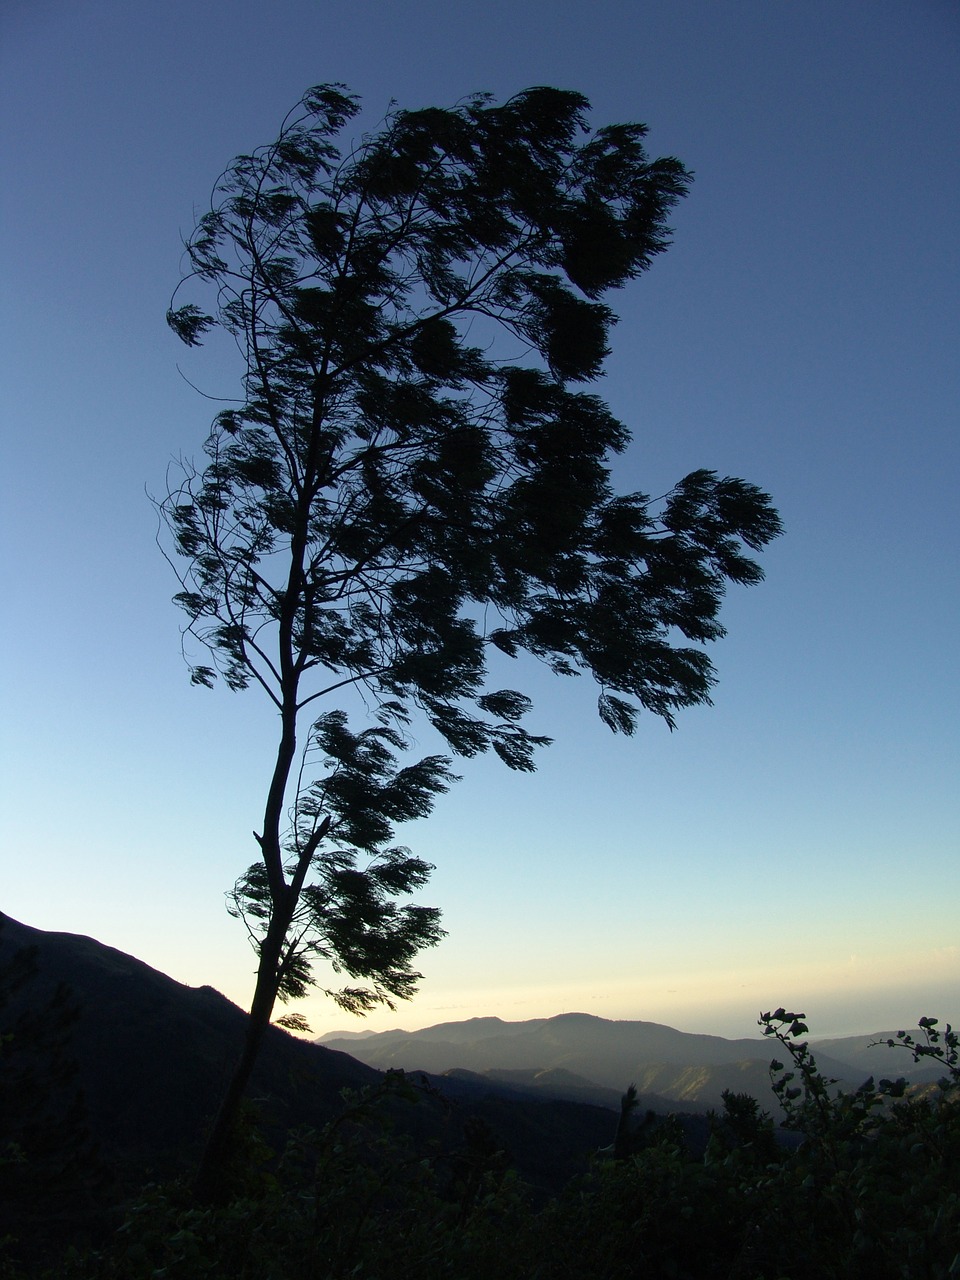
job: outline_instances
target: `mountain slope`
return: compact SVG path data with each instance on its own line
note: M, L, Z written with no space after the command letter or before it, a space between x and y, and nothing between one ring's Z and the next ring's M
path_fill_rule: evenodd
M769 1065L777 1046L762 1037L729 1040L722 1037L684 1033L664 1025L642 1021L613 1021L585 1014L574 1013L514 1023L488 1018L436 1025L414 1032L395 1030L348 1041L329 1036L322 1039L327 1047L346 1049L363 1062L381 1069L399 1068L440 1074L460 1071L507 1081L513 1073L562 1073L540 1081L536 1088L565 1097L585 1096L577 1091L593 1086L622 1093L628 1083L635 1082L643 1095L657 1096L658 1102L694 1110L720 1106L723 1090L751 1093L767 1108L775 1109L769 1086ZM875 1037L853 1037L815 1046L818 1064L825 1075L835 1077L842 1085L855 1087L873 1071L910 1075L910 1059L887 1050L866 1051L865 1042ZM577 1083L565 1078L562 1072L581 1078Z
M26 978L17 989L7 991L1 1029L14 1031L10 1059L32 1051L15 1025L22 1014L45 1007L62 985L67 989L64 1007L74 1013L63 1018L63 1057L76 1063L76 1082L83 1095L89 1125L106 1157L139 1166L149 1164L162 1171L196 1158L205 1128L217 1105L224 1082L242 1043L247 1015L211 987L189 988L127 955L84 936L36 930L0 914L0 968L10 965L18 952L32 956ZM357 1088L380 1079L377 1072L342 1053L308 1044L274 1027L269 1033L250 1090L259 1100L269 1124L322 1124L339 1110L339 1093L345 1087Z

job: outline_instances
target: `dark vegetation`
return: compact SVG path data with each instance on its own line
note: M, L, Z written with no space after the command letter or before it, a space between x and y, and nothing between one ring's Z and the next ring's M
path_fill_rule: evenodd
M790 1280L950 1277L960 1272L960 1043L954 1030L925 1017L915 1037L900 1033L905 1070L914 1058L939 1070L941 1082L912 1088L897 1078L840 1089L822 1074L812 1055L802 1017L781 1009L760 1019L776 1056L766 1097L728 1092L714 1114L652 1115L627 1091L621 1111L521 1096L481 1083L373 1071L345 1056L272 1031L259 1064L255 1101L245 1112L219 1205L200 1204L190 1188L190 1165L217 1096L221 1038L242 1040L244 1015L213 991L186 989L119 952L73 935L40 933L5 918L0 933L2 1055L0 1059L0 1275L6 1280L228 1280L363 1277L395 1280L664 1277ZM784 1127L769 1119L776 1099L784 1111Z
M479 94L450 109L393 110L376 131L340 147L360 105L340 85L309 90L272 143L229 164L186 247L186 285L201 301L172 304L168 322L189 346L213 330L229 336L242 357L239 396L214 419L202 468L186 463L159 511L168 531L189 640L207 649L192 669L197 684L258 685L277 711L277 742L253 861L230 896L259 957L246 1037L201 1164L196 1188L210 1200L276 1001L297 998L315 981L351 1012L408 998L417 986L416 954L442 937L437 909L402 900L424 886L431 868L394 840L397 824L426 816L455 779L449 755L410 756L409 725L430 724L443 751L467 758L492 750L512 769L530 770L547 737L524 727L532 702L521 690L496 684L505 658L538 661L560 676L588 675L597 685L599 715L612 730L631 734L643 709L674 725L677 710L708 702L715 674L703 646L724 634L718 616L728 585L758 583L763 573L751 557L781 531L769 497L755 485L705 469L692 472L659 497L615 491L611 467L631 436L588 385L600 378L616 316L603 299L644 272L669 243L668 216L691 180L678 159L648 157L641 123L592 128L583 95L551 88L531 88L500 105Z

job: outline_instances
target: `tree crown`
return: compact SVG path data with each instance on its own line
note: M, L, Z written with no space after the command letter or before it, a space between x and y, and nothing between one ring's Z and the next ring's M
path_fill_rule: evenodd
M244 358L243 400L215 417L203 470L191 469L162 507L186 566L178 599L213 660L194 669L193 679L209 685L219 672L235 690L258 681L281 712L288 756L300 713L315 701L352 686L365 696L381 728L356 738L330 713L315 722L310 738L334 769L326 782L298 790L287 848L296 862L319 847L319 829L391 864L396 888L417 882L386 849L394 821L411 815L376 780L404 744L400 729L418 709L459 756L493 749L512 769L531 769L539 738L521 725L530 702L520 691L487 687L490 645L507 655L532 654L560 674L590 673L599 684L599 714L614 731L633 732L641 707L673 724L676 709L708 701L714 671L701 645L724 634L717 617L727 582L754 583L763 575L746 551L762 548L781 528L767 494L741 480L697 470L654 505L644 493L615 494L608 464L630 441L627 429L586 385L600 377L615 316L603 296L642 273L669 244L668 212L686 192L691 177L675 158L648 159L640 123L591 129L583 95L551 88L532 88L499 105L481 94L449 109L393 110L380 128L342 155L335 143L359 109L341 85L310 89L273 144L231 163L187 246L191 278L208 287L213 306L172 305L168 322L189 345L217 326L233 336ZM402 784L417 790L420 813L453 776L433 756ZM286 892L277 855L265 854L264 869L248 872L245 902ZM272 792L273 814L290 781L281 769Z
M170 311L170 324L189 343L216 324L233 334L246 358L245 402L218 415L206 447L210 462L168 508L180 550L190 560L190 587L178 597L232 687L257 679L280 705L285 674L262 638L289 611L296 672L322 671L373 690L380 704L413 698L459 754L492 746L521 768L530 759L516 721L527 704L519 694L483 694L484 646L534 653L560 672L591 671L602 685L601 711L614 728L630 730L636 714L622 694L673 723L673 709L707 699L713 672L702 650L672 645L671 633L699 643L722 635L717 615L726 581L756 582L762 574L741 548L761 548L780 528L768 499L752 485L700 470L679 483L655 516L645 494L613 495L607 461L630 437L599 398L578 388L600 374L614 313L596 299L642 272L670 241L665 216L686 190L690 177L676 159L647 160L639 123L589 130L583 96L546 87L528 90L499 107L481 95L449 110L396 111L343 159L332 142L358 109L340 85L310 90L273 145L232 163L187 248L193 276L217 286L214 315L189 305ZM467 340L476 321L497 323L529 357L503 360ZM490 606L498 624L483 631L467 609ZM208 683L215 671L200 666L195 678Z

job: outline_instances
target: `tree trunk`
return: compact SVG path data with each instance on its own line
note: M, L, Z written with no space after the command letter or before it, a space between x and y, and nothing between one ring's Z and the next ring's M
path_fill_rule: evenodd
M282 949L289 921L274 917L262 947L255 991L247 1024L243 1047L209 1133L194 1182L194 1192L198 1200L209 1204L224 1199L229 1190L230 1172L235 1152L237 1125L244 1096L267 1031L277 996L277 977Z

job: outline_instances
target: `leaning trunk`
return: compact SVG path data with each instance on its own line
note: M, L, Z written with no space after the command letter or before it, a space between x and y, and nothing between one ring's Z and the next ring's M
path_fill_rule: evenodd
M283 949L309 859L302 857L295 885L288 885L284 877L280 833L284 799L296 748L298 674L292 659L292 611L288 606L281 621L282 651L288 658L282 664L286 680L281 737L265 809L263 835L256 835L270 885L272 903L268 929L261 943L256 985L243 1047L211 1128L193 1186L199 1199L210 1202L222 1198L228 1190L236 1149L237 1127L244 1095L266 1034L278 994ZM291 579L295 578L297 561L295 556ZM287 596L296 599L292 587Z
M236 1154L237 1127L244 1096L267 1031L277 996L280 959L288 922L275 916L262 946L256 986L246 1029L244 1044L221 1102L205 1145L194 1183L194 1190L198 1200L209 1203L223 1199L229 1189L230 1173Z

